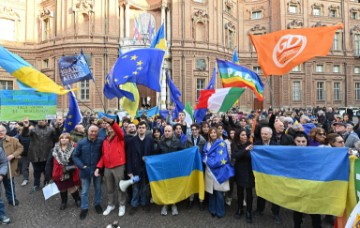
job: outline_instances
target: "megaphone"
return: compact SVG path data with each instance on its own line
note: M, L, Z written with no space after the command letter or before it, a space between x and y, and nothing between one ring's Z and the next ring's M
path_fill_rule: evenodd
M131 179L127 180L120 180L119 185L120 190L123 192L125 192L128 187L133 184L138 182L140 180L139 176L135 176Z

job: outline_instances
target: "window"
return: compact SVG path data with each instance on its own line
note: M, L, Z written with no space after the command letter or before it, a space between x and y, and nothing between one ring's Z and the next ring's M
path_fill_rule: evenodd
M0 40L4 40L15 41L15 21L13 20L8 19L0 18Z
M320 16L321 15L321 11L320 8L313 8L313 15L316 16Z
M44 41L50 38L50 20L48 17L46 20L45 18L42 22L42 41Z
M360 67L356 66L355 68L354 66L354 72L355 74L359 74L360 72Z
M324 82L317 82L317 100L320 101L324 101L325 99L325 87Z
M228 46L229 48L233 48L233 36L234 32L228 29L227 32L228 30Z
M340 86L340 82L334 82L334 89L333 93L334 95L333 99L337 101L340 100L341 89Z
M332 17L337 17L337 11L333 9L331 11L330 9L329 16Z
M196 100L198 100L200 96L200 91L204 89L205 89L205 79L200 79L198 78L196 82Z
M262 16L262 11L253 11L251 17L251 19L260 19L264 16Z
M351 19L357 20L356 19L358 18L358 13L356 12L351 12Z
M355 98L358 102L360 99L360 83L355 83Z
M292 69L292 72L300 72L301 70L301 69L300 65L296 66Z
M336 32L334 36L333 44L332 49L333 51L337 51L341 50L341 34L340 32Z
M0 89L3 90L13 90L13 81L11 81L1 80L0 83Z
M44 69L48 69L49 67L49 59L44 59L42 62L42 68Z
M354 37L354 55L356 56L360 56L360 34L355 34Z
M323 65L318 64L320 65L316 65L316 72L324 72L324 68Z
M335 73L339 73L340 71L340 65L334 65L333 68L333 72Z
M301 82L299 81L295 81L293 82L292 95L292 100L295 101L300 101L301 99Z
M254 66L253 69L254 72L258 74L262 74L263 73L261 67L259 66Z
M84 101L86 101L90 100L90 84L89 80L85 80L80 82L80 99Z
M298 11L298 9L296 5L290 5L289 8L289 13L297 13Z

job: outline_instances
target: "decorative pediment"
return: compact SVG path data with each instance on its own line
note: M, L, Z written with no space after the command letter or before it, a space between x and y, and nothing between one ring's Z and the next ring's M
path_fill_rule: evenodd
M19 14L16 12L12 10L14 9L7 7L2 7L4 8L0 8L0 13L1 17L12 19L19 20L20 18Z
M340 10L340 6L339 5L335 5L333 4L329 6L328 9L331 10Z
M48 9L46 8L44 8L40 13L40 18L44 20L45 19L52 18L54 17L54 13Z
M225 2L225 6L229 8L233 8L234 4L233 4L232 0L226 0Z
M288 29L299 28L303 27L303 22L297 19L292 20L290 23L288 23L287 27Z
M360 34L360 26L357 25L355 26L351 29L350 28L350 33L353 34Z
M356 12L360 12L360 8L355 8L353 7L349 10L351 13Z
M236 26L231 22L229 22L225 24L225 29L232 30L230 31L235 31L236 30Z
M326 25L322 23L320 21L318 22L311 27L321 27L326 26Z
M264 10L264 6L260 5L256 6L254 6L251 8L251 12L256 11L263 11Z
M266 29L265 27L258 24L256 25L252 28L250 30L251 33L257 33L260 32L262 33L267 30Z
M295 13L301 13L301 1L297 0L290 0L287 4L288 10L290 13L290 6L296 6L297 8L297 12Z
M78 0L78 2L74 5L73 10L74 11L75 11L88 14L91 12L93 13L94 12L93 8L93 4L92 0Z
M207 15L206 11L202 10L198 10L194 12L192 18L193 21L196 22L207 22L209 18L208 13Z

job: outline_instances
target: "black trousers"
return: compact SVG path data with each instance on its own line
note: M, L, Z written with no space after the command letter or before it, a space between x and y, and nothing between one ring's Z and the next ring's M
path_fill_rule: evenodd
M265 208L266 200L258 196L257 199L257 208L256 210L260 212L263 212ZM274 216L275 215L279 215L280 210L280 206L277 205L272 203L272 207L271 210Z
M244 191L246 191L246 210L249 212L253 211L252 210L253 196L252 194L253 188L246 188L239 186L237 188L238 207L238 209L240 209L241 210L243 206L244 195Z
M302 218L304 214L300 212L294 211L293 214L294 228L300 228L302 223ZM310 214L312 222L312 227L315 228L320 228L322 227L321 222L321 215L317 214Z

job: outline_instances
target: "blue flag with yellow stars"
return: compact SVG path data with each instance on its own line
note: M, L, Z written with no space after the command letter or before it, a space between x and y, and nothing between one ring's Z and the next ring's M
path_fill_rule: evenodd
M121 55L118 59L114 65L112 73L116 88L121 84L125 84L127 82L131 82L142 85L158 92L162 91L161 90L160 83L161 70L165 52L163 50L157 49L143 48L145 49L138 49L130 51Z
M223 183L235 175L234 170L234 169L230 163L230 160L228 152L226 143L221 139L217 139L211 146L209 150L207 150L207 146L208 142L204 145L204 151L202 155L203 159L203 161L210 170L213 175L216 179L219 184Z
M172 101L175 107L173 114L173 118L177 118L178 117L178 113L184 110L184 108L185 108L183 104L180 100L181 94L179 90L176 86L172 81L168 73L168 71L166 71L166 80L169 87L171 101Z
M134 94L130 92L124 90L120 88L120 85L122 85L118 83L118 79L113 75L114 66L111 71L107 74L105 83L103 91L104 95L109 99L126 97L127 98L133 102L134 102Z
M70 133L75 127L78 123L80 123L82 119L82 115L79 108L76 98L73 92L69 92L69 109L64 125L63 131L66 132ZM70 86L68 86L69 88L70 90Z

